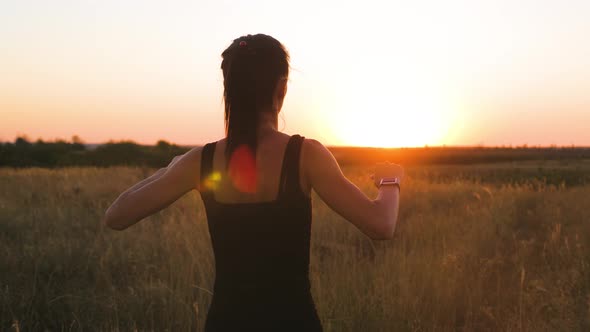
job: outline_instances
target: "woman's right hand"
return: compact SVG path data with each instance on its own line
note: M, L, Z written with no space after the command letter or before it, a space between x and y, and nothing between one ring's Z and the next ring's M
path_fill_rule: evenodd
M404 170L401 165L395 164L388 162L382 163L377 163L375 168L375 172L372 177L374 181L375 187L379 187L380 183L383 178L398 178L401 183L404 176Z

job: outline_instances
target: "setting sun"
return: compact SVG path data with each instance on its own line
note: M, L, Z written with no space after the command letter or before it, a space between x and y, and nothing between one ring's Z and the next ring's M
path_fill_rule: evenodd
M441 83L424 75L419 75L419 63L414 63L404 69L388 68L380 71L370 70L349 73L352 77L347 79L343 77L340 84L333 85L335 97L326 103L329 110L325 116L326 123L331 124L333 139L342 145L351 146L395 147L414 147L428 145L442 145L448 132L454 125L456 107L450 101L450 94Z
M377 100L370 102L360 100L342 109L342 116L334 123L336 139L344 145L357 146L392 147L411 147L442 144L441 140L450 125L444 119L445 109L439 105L435 105L432 100L415 96L400 96L389 101Z

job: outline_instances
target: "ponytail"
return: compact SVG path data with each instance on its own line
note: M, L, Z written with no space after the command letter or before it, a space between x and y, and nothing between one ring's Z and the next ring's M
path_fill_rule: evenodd
M241 54L230 62L224 72L225 129L227 139L226 152L226 160L229 160L229 156L241 145L245 145L250 148L254 155L256 150L259 113L256 100L256 86L253 60L251 54Z
M239 148L243 146L247 147L255 161L260 113L272 106L275 88L280 79L288 76L289 64L289 56L282 44L272 37L261 34L244 36L234 40L232 44L222 53L223 60L221 67L224 76L225 130L227 141L225 153L228 164L233 153Z

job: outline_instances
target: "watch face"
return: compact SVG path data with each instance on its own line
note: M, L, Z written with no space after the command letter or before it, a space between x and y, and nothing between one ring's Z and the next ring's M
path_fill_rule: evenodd
M380 185L396 184L399 185L399 179L397 178L385 178L381 180Z

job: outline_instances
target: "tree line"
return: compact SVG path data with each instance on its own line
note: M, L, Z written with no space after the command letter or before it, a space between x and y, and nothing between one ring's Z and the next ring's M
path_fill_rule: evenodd
M154 145L141 145L131 141L110 142L94 146L85 144L79 137L75 136L69 141L62 140L50 141L39 140L32 142L25 137L17 137L14 142L0 143L0 167L44 167L49 168L71 166L96 166L101 167L125 165L132 166L162 167L168 164L173 157L187 152L190 148L173 144L161 139ZM590 159L590 147L534 147L522 146L520 147L433 147L411 148L373 148L351 147L329 147L337 160L343 165L372 164L386 160L406 165L413 164L469 164L534 160L573 160Z
M92 147L85 144L75 136L71 141L59 140L48 142L41 140L30 142L26 137L19 137L13 142L0 143L0 167L44 167L49 168L71 166L97 166L101 167L121 165L128 165L154 167L162 167L168 164L174 156L182 154L190 149L186 147L182 147L160 139L155 146L140 145L132 141L109 142Z

